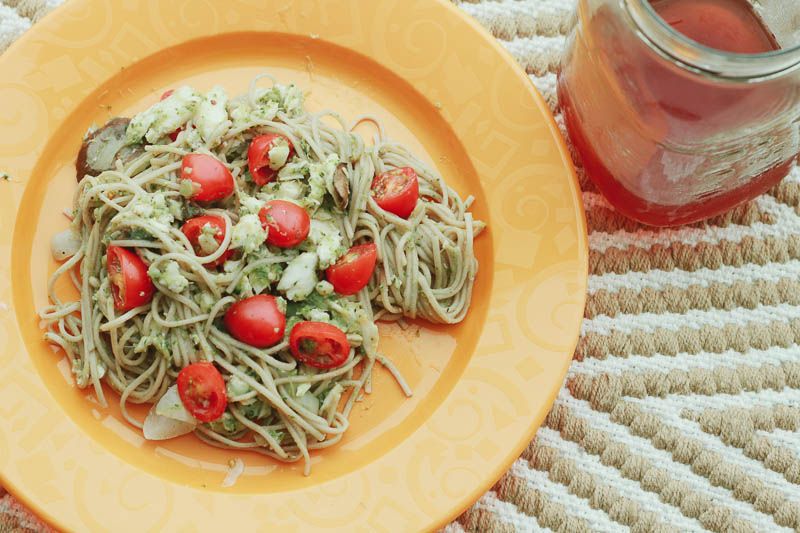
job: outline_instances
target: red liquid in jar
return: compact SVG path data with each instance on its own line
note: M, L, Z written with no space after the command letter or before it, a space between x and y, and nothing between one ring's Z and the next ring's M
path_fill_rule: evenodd
M780 48L773 35L756 14L748 1L744 0L651 0L651 4L659 15L671 26L684 35L708 47L728 52L747 54L769 52Z
M630 217L652 225L665 226L693 222L716 215L766 191L788 173L794 158L778 154L767 170L747 173L747 161L726 166L724 149L709 157L669 145L676 139L688 146L697 146L708 139L759 123L782 97L781 88L723 84L689 73L657 56L610 12L601 7L594 14L576 41L559 79L559 95L570 136L583 161L586 172L617 210ZM651 0L651 4L667 23L686 36L706 46L732 53L762 53L780 49L779 44L746 0ZM676 180L671 174L675 168L692 168L696 166L699 179ZM736 181L733 186L722 177L716 182L714 176L733 170L746 178ZM753 148L755 154L762 154L763 144ZM712 176L704 185L705 176Z

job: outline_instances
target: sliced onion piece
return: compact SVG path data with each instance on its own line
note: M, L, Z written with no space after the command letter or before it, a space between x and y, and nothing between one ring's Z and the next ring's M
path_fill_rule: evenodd
M170 387L155 406L155 413L162 416L186 423L196 424L197 420L189 414L182 402L176 384Z
M51 253L56 261L63 261L74 255L80 250L81 244L81 237L73 228L68 229L53 235L51 239Z
M298 398L298 402L311 412L318 415L320 406L319 399L310 392L307 392Z
M155 406L149 412L144 423L143 432L146 439L151 440L165 440L177 437L191 432L197 427L197 421L187 411L182 403L176 385L172 385L166 392Z
M144 421L143 430L144 437L148 440L156 441L172 439L192 432L196 428L196 423L192 423L184 422L156 414L155 409L151 409Z
M223 488L227 488L233 486L237 481L244 471L244 464L241 459L237 457L230 462L230 467L223 481L222 486Z

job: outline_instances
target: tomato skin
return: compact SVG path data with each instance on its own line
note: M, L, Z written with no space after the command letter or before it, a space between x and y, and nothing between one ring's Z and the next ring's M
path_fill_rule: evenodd
M333 286L336 293L343 295L352 295L357 293L368 284L375 268L377 257L377 246L373 243L354 246L334 264L326 270L326 278Z
M248 167L254 181L257 185L262 186L272 181L277 174L277 170L270 168L269 152L275 145L277 140L282 139L286 141L289 147L289 159L294 155L294 148L291 142L286 136L275 133L270 133L255 137L251 142L248 148Z
M107 250L107 270L115 308L119 311L126 311L147 304L155 292L155 288L148 274L148 268L137 254L127 249L116 246L109 246Z
M224 323L230 334L239 341L257 348L266 348L274 345L281 341L284 337L286 321L285 316L278 307L275 297L268 295L257 295L237 302L230 307L224 316Z
M184 406L191 415L201 422L211 422L220 418L224 413L227 406L227 395L225 383L221 374L211 362L197 362L184 367L179 373L177 378L178 392Z
M208 224L217 229L217 234L213 237L219 245L223 242L225 235L225 221L221 217L209 215L205 215L189 219L180 229L186 236L192 245L198 258L211 254L204 253L199 243L199 238L202 233L203 227ZM232 250L226 250L217 260L204 264L208 268L216 268L223 264L235 252Z
M417 173L411 167L401 167L377 175L374 179L371 186L373 196L376 202L381 208L402 218L407 219L415 208L419 199L419 185Z
M187 179L200 186L198 191L193 194L192 199L201 202L207 202L219 200L226 198L234 192L234 180L228 168L220 161L209 155L192 153L183 157L181 169L181 179Z
M329 369L338 367L345 363L349 355L350 345L344 332L336 326L321 322L306 321L297 323L292 329L290 336L290 348L293 355L300 362L313 367L323 369Z
M266 203L259 213L259 217L264 228L268 230L266 242L272 245L282 248L291 248L303 242L307 237L310 231L310 218L305 209L292 202L281 200L273 200Z

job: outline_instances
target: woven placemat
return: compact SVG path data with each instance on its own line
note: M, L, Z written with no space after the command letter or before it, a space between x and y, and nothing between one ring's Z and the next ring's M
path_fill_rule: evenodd
M581 179L589 229L590 265L589 295L581 337L565 386L534 441L499 482L445 531L649 531L800 531L800 259L800 172L796 168L781 185L757 200L709 222L671 230L654 231L620 217L585 179ZM487 0L457 4L486 27L521 64L562 123L555 91L556 71L575 0ZM60 0L0 0L0 47L1 51ZM7 495L0 497L0 532L38 530L42 526Z

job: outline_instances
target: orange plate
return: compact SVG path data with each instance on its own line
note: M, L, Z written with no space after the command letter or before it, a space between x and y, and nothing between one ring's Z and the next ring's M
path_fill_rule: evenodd
M60 528L76 530L304 530L311 528L422 530L443 526L487 490L524 448L545 415L563 379L577 339L583 309L587 267L586 234L576 178L552 117L522 71L491 37L445 1L276 0L220 1L195 0L103 1L73 0L39 23L0 59L0 170L11 176L0 184L0 453L2 483L43 517ZM481 267L468 320L456 327L382 327L382 349L397 363L416 392L406 401L384 370L377 373L373 393L353 412L351 429L341 445L315 455L312 477L302 477L299 465L280 465L254 453L238 453L248 467L236 486L221 488L228 461L238 454L209 447L190 436L163 443L146 442L120 419L118 407L101 408L72 384L65 358L42 342L35 310L46 303L46 279L55 266L49 255L49 237L67 224L61 211L68 206L76 183L72 165L81 137L89 125L151 105L164 89L188 82L204 91L217 82L233 94L244 91L251 77L263 71L307 89L309 109L333 108L350 120L366 112L380 118L388 133L435 166L462 195L475 195L474 214L490 226L475 244Z

